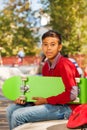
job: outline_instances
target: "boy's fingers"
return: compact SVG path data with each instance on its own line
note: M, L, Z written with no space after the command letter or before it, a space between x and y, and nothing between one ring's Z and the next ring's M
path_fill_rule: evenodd
M32 99L34 100L38 100L40 98L38 97L33 97Z
M25 104L25 101L20 99L21 98L19 98L15 100L15 103L18 104Z

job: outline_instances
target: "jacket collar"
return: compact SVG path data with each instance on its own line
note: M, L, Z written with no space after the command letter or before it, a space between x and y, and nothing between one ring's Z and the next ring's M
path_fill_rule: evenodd
M49 68L50 69L54 69L56 65L59 61L59 60L62 55L59 53L58 53L54 60L55 61L51 64L53 65L50 65L50 61L48 59L47 61Z

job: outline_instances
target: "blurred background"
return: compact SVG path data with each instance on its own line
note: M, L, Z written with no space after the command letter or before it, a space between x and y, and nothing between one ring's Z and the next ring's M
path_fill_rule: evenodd
M42 59L41 44L41 37L43 33L50 29L52 29L58 31L62 36L63 49L61 53L64 55L68 55L68 57L71 57L75 59L80 67L84 72L87 65L87 14L87 0L70 0L72 1L67 0L63 1L64 0L54 0L56 1L48 0L0 0L0 52L0 70L5 69L2 67L7 67L7 69L10 67L16 69L14 68L18 69L24 73L31 74L38 74L38 66L39 66ZM36 70L32 71L32 70L36 68ZM28 70L26 69L24 68L28 68Z
M5 115L5 109L6 107L9 103L9 101L4 98L2 93L2 89L3 83L6 79L12 76L17 75L23 76L24 75L37 75L41 74L41 68L43 55L41 49L41 36L42 36L44 32L48 31L50 29L57 31L62 34L62 39L63 49L61 53L65 56L66 54L70 58L71 58L75 59L81 69L82 69L83 73L83 77L87 77L87 0L0 0L0 114L0 129L7 130L8 130L8 127Z
M72 1L67 0L63 1L64 0L54 0L56 1L48 0L0 0L0 45L2 48L0 50L2 57L16 56L18 51L20 47L23 47L26 56L34 56L37 54L39 55L41 51L41 37L44 32L50 29L53 29L61 33L63 41L63 49L62 54L64 54L68 53L69 55L82 54L86 54L87 50L87 0L70 0Z

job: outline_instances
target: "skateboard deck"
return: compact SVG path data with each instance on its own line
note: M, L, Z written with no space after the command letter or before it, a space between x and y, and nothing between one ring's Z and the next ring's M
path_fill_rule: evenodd
M6 80L5 81L2 87L2 91L4 96L9 99L11 100L15 100L19 97L22 96L20 97L25 97L27 102L32 101L34 102L34 100L32 100L32 97L42 97L46 98L51 96L55 96L65 91L65 88L61 78L59 77L60 78L56 77L52 77L38 76L34 76L22 77L18 76L14 76L10 78L9 78Z

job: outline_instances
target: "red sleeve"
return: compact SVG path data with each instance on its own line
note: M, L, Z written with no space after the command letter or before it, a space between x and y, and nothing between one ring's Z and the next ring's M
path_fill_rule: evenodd
M61 63L58 67L60 75L62 78L63 82L65 86L65 92L63 92L63 93L56 96L48 97L47 100L49 104L55 104L53 105L58 104L65 104L69 102L70 102L70 96L71 90L73 86L76 86L76 83L75 78L78 72L76 70L75 66L71 63L69 63L69 64L64 61L66 63Z

